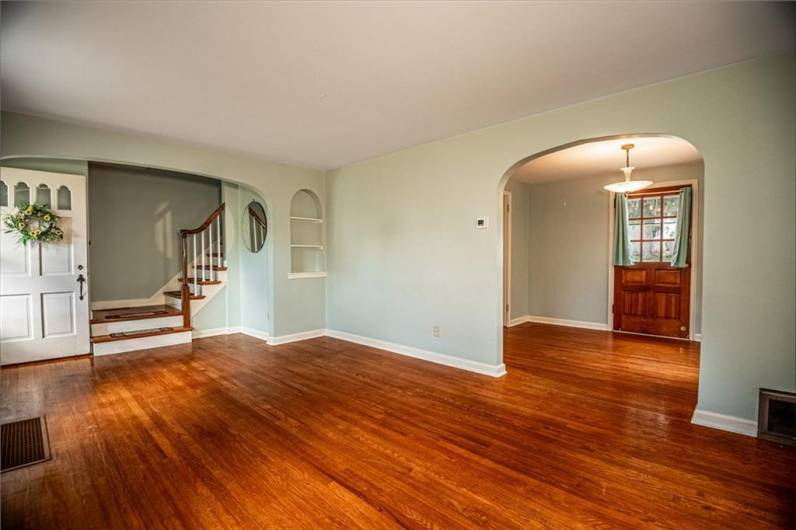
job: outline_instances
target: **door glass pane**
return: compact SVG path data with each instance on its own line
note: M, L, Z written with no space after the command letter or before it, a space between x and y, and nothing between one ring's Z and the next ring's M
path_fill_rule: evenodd
M668 217L673 216L677 216L678 214L679 200L678 196L665 196L663 204L663 215Z
M26 205L30 203L30 191L28 185L24 182L19 182L15 185L14 192L14 206L19 207Z
M643 226L643 232L644 236L643 239L648 240L661 239L661 224L660 220L646 220L645 218Z
M57 208L63 210L71 210L71 191L67 187L62 185L58 188L57 193Z
M641 239L641 222L638 220L634 221L629 221L629 239L634 240Z
M632 219L632 218L636 218L640 217L641 207L641 198L636 198L634 199L628 199L628 217Z
M45 184L40 184L36 190L36 203L47 207L51 207L51 191L49 187Z
M663 225L663 239L674 239L676 232L676 220L666 220Z
M649 242L645 241L642 245L642 261L647 262L660 262L660 256L661 246L659 241L655 241Z
M633 262L637 262L641 261L641 242L631 242L631 259Z
M673 241L663 241L663 261L671 261L674 252L674 248L675 242Z
M0 206L8 206L8 189L6 183L2 181L0 181Z
M661 213L661 202L660 197L644 197L643 202L642 208L644 217L660 217Z

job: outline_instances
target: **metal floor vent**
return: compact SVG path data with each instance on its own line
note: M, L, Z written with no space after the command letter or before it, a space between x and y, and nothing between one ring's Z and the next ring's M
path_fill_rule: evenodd
M0 435L2 452L0 456L2 473L11 470L49 460L51 455L45 417L39 417L2 424Z

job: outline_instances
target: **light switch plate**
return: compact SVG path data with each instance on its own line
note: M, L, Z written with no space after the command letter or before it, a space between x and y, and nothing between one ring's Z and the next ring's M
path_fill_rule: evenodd
M484 229L488 228L488 217L477 217L476 220L476 228L479 229Z

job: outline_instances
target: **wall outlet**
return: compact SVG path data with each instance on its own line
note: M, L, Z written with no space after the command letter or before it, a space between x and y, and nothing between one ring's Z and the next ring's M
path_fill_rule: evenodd
M488 227L488 217L479 217L477 218L476 219L476 228L479 229L487 229Z
M432 331L432 335L435 337L439 337L439 326L433 326Z

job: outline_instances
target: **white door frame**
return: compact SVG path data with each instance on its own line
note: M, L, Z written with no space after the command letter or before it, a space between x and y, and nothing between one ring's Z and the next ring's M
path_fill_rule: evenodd
M504 283L503 287L504 291L503 324L507 327L511 325L511 234L511 208L512 196L511 192L504 191L502 208L503 224L504 262Z
M696 299L696 288L697 270L700 266L699 243L699 230L701 221L699 203L700 192L698 179L682 179L678 180L656 182L647 189L652 189L665 187L690 185L692 189L691 257L689 320L689 340L701 340L701 334L695 334L696 312L694 307ZM608 242L608 306L608 330L613 332L614 313L613 309L614 299L614 276L613 253L614 211L614 203L615 195L612 191L609 195L608 210L609 219Z

